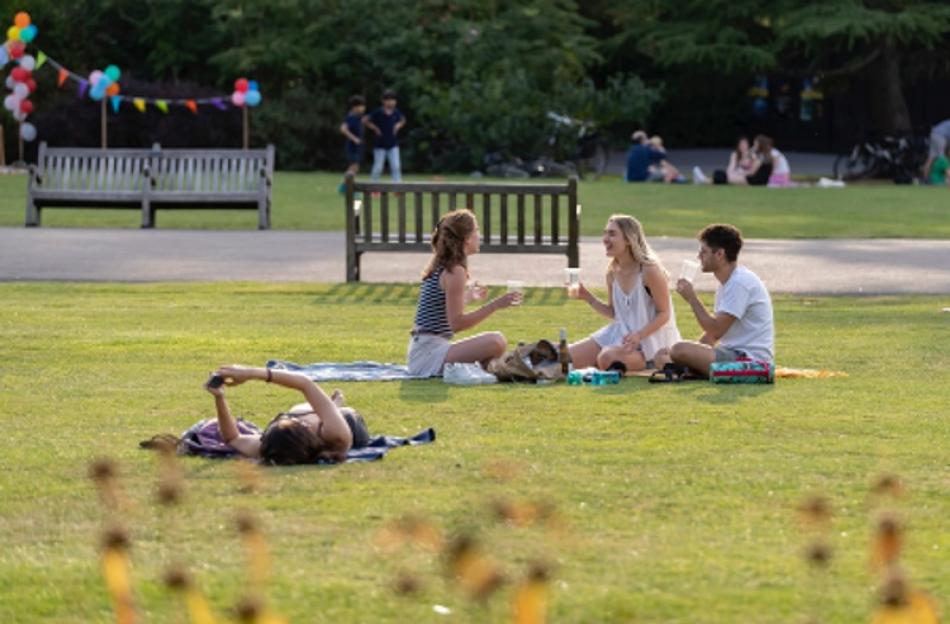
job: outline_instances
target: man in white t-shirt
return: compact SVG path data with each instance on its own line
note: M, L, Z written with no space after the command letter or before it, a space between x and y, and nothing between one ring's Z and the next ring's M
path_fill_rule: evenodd
M742 245L741 232L732 225L716 224L707 227L699 233L700 248L698 256L703 272L713 273L720 284L716 293L714 314L710 313L698 298L690 281L680 278L676 290L690 305L699 324L704 332L698 342L686 341L673 344L667 357L656 357L658 368L670 359L704 375L709 375L709 364L746 358L774 362L774 320L770 296L762 281L751 271L738 264L738 255Z

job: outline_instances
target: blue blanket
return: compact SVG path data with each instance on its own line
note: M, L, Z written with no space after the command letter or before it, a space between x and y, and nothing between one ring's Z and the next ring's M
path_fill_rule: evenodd
M265 366L270 369L291 371L303 373L314 382L339 381L395 381L419 379L425 379L425 377L414 376L410 374L405 366L391 363L381 363L370 361L361 361L342 363L327 362L303 365L281 360L269 360Z

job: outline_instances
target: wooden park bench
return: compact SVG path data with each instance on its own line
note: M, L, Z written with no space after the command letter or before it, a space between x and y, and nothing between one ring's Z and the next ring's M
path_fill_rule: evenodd
M577 203L577 180L573 177L563 184L447 183L435 182L357 182L351 174L346 177L345 202L347 282L360 281L360 257L367 252L431 252L431 233L443 212L466 207L478 215L481 234L481 253L562 254L567 256L569 267L579 267L580 207Z
M154 227L156 208L200 208L257 209L259 229L269 229L270 223L271 188L274 166L274 146L259 150L219 149L163 149L157 144L150 149L49 148L44 141L39 147L37 164L31 167L28 184L25 226L40 226L41 210L47 207L125 208L140 209L142 216L141 228Z

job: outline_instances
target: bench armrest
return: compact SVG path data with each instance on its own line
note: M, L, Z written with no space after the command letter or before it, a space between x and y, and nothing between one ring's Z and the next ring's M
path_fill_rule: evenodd
M29 167L29 174L30 178L35 186L42 185L43 179L38 169L35 165L31 164Z

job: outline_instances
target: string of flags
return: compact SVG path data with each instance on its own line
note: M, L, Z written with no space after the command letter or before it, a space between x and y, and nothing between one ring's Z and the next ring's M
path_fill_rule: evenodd
M239 108L252 108L261 105L262 98L257 82L243 77L237 79L230 97L225 96L198 98L154 98L122 94L120 84L121 70L111 63L102 70L94 70L86 77L70 70L41 50L37 50L35 56L26 53L26 45L34 41L38 33L38 27L32 23L28 13L21 11L16 14L12 25L7 29L5 42L0 47L0 70L12 61L16 65L7 77L5 83L10 92L4 99L4 106L20 124L20 135L26 142L36 139L36 128L25 120L35 107L28 97L38 88L32 73L47 64L58 72L57 84L61 89L69 79L77 84L77 96L81 99L88 95L94 101L108 100L114 113L118 113L123 103L129 103L142 114L151 106L167 115L171 106L182 106L197 116L200 106L210 106L218 110L226 110L231 106Z

